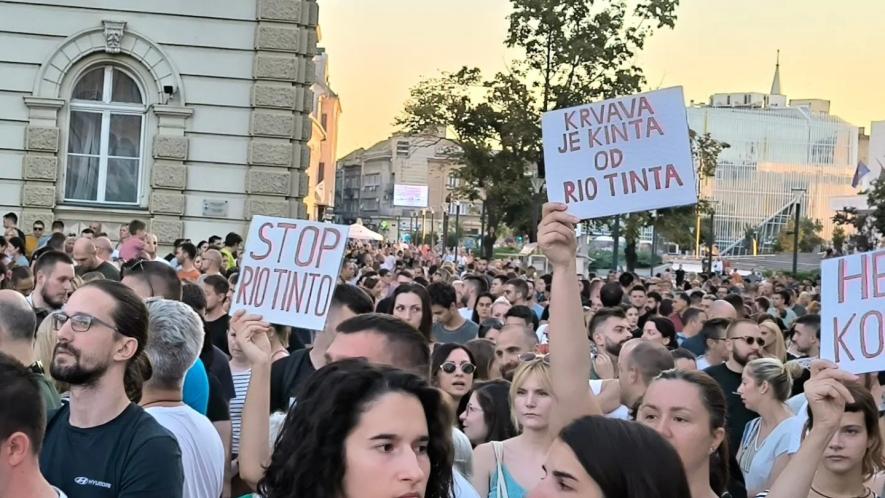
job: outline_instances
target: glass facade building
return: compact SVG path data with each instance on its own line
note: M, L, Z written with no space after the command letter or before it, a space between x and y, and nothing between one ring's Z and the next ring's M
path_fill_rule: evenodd
M807 106L742 108L738 107L694 106L688 108L689 127L700 134L709 133L714 139L730 144L719 156L715 177L702 182L700 195L713 200L715 241L721 253L725 255L747 254L753 250L747 242L747 233L754 233L761 252L771 252L772 245L792 217L794 205L800 204L801 216L820 220L824 227L822 237L829 240L833 226L830 198L855 194L851 184L858 158L858 128L830 114L814 110Z

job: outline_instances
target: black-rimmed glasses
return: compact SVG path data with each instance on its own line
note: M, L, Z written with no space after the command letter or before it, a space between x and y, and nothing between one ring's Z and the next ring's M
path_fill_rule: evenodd
M98 318L84 313L77 313L69 315L61 311L56 311L51 316L53 326L56 331L60 330L65 323L70 322L72 330L76 332L85 332L89 330L93 324L99 324L118 332L117 327Z

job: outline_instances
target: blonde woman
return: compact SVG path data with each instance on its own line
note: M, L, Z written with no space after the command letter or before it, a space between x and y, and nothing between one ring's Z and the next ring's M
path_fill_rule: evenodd
M737 454L740 469L744 476L748 496L753 496L769 488L789 462L790 458L797 452L801 443L802 421L799 417L794 416L785 402L789 398L792 386L792 376L783 363L773 358L760 358L749 362L744 369L741 383L737 390L746 408L761 415L747 423Z
M550 418L555 405L548 359L544 356L525 361L516 369L510 389L511 413L517 426L523 431L517 436L501 442L490 442L477 446L474 453L474 465L473 486L481 497L495 497L522 498L544 478L543 467L546 455L555 436L551 431Z
M53 324L52 316L50 313L41 323L36 332L35 349L36 357L44 369L44 376L56 386L56 390L61 394L68 391L68 385L57 381L51 377L50 370L57 341L57 332Z
M772 320L767 320L760 323L761 336L764 341L763 354L764 356L776 359L782 362L786 362L786 348L783 334L778 326Z

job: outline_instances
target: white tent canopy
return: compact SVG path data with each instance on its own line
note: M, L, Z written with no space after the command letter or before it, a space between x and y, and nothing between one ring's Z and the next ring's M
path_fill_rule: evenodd
M385 237L367 228L360 222L350 225L349 234L349 239L382 241Z

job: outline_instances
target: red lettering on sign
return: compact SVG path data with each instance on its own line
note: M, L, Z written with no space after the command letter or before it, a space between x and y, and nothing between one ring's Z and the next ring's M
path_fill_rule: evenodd
M883 342L883 322L881 313L875 310L871 310L864 314L860 322L860 337L861 351L864 357L868 359L878 357L882 352L885 345ZM875 336L878 342L877 350L873 351L868 351L867 346L867 320L872 317L875 317L877 321L877 326L875 329Z
M861 257L861 273L850 275L846 274L846 258L840 259L838 263L838 301L840 304L845 302L846 298L846 287L850 280L859 280L861 287L861 299L867 299L869 295L867 284L869 271L868 270L868 260L865 255Z
M274 226L270 223L264 223L259 227L258 234L258 239L267 246L267 251L262 255L257 255L254 251L250 252L250 256L254 259L259 261L267 258L271 254L273 247L272 242L268 235L266 235L266 231L272 228Z
M834 336L835 363L840 363L840 345L848 357L852 361L856 360L844 340L844 337L847 332L849 327L857 314L852 314L845 326L840 330L838 317L834 317L834 322L833 324L835 333Z

